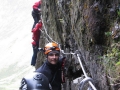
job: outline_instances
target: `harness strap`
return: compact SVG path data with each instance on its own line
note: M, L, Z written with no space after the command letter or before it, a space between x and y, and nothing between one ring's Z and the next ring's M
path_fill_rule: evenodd
M66 58L64 57L61 64L61 75L62 83L65 83L65 62Z

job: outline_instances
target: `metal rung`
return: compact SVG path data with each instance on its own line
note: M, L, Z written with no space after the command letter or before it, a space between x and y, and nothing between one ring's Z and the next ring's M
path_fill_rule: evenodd
M84 85L89 82L89 81L93 83L93 79L89 77L84 78L80 83L80 86L79 90L83 90Z

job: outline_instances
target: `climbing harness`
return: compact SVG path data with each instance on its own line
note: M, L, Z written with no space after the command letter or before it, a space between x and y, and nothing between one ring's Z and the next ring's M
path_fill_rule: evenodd
M47 37L53 42L57 43L59 45L59 47L62 54L64 54L64 55L73 55L74 57L77 57L78 60L81 67L84 75L86 77L80 82L80 87L79 90L83 90L83 88L86 83L89 83L89 85L92 87L92 89L91 88L88 88L88 90L97 90L96 87L94 86L94 82L93 79L87 76L87 73L85 72L85 69L84 69L81 59L80 59L80 55L78 49L77 51L75 51L75 53L71 52L69 53L65 53L64 50L61 49L60 44L57 43L56 41L55 41L47 34L47 31L44 24L43 19L41 14L41 19L43 24L43 28L44 28L46 36L47 35ZM63 70L64 70L64 63L62 64L62 68L61 69L62 69L62 82L65 82L65 79L64 79L64 73L63 73ZM39 51L44 51L44 49L41 48L38 48ZM49 40L48 42L50 42ZM48 39L47 39L48 40ZM64 61L63 61L64 62Z

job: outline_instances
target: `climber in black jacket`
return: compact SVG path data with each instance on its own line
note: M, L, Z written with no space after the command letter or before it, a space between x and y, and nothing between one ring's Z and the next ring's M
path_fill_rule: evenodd
M38 0L40 1L34 3L32 12L32 16L34 20L34 23L32 29L33 29L38 22L39 22L41 14L41 4L42 0Z
M62 66L61 63L65 58L60 58L62 59L59 58L60 54L60 50L58 46L59 45L53 42L46 44L46 46L44 48L44 54L45 54L47 58L46 62L44 62L44 64L35 71L43 74L48 78L50 85L51 83L52 89L53 90L61 90L61 84L63 79L62 75L63 76L61 73L62 69L61 71Z

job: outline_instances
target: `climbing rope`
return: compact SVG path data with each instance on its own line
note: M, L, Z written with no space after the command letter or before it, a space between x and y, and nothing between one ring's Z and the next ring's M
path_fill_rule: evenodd
M53 40L50 36L49 34L48 36L48 34L43 21L42 15L41 14L41 18L43 26L45 33L51 41L57 43L57 42Z
M43 37L48 41L46 42L51 42L47 39L49 38L46 38L43 34ZM41 32L42 33L44 34L44 31L42 29Z

